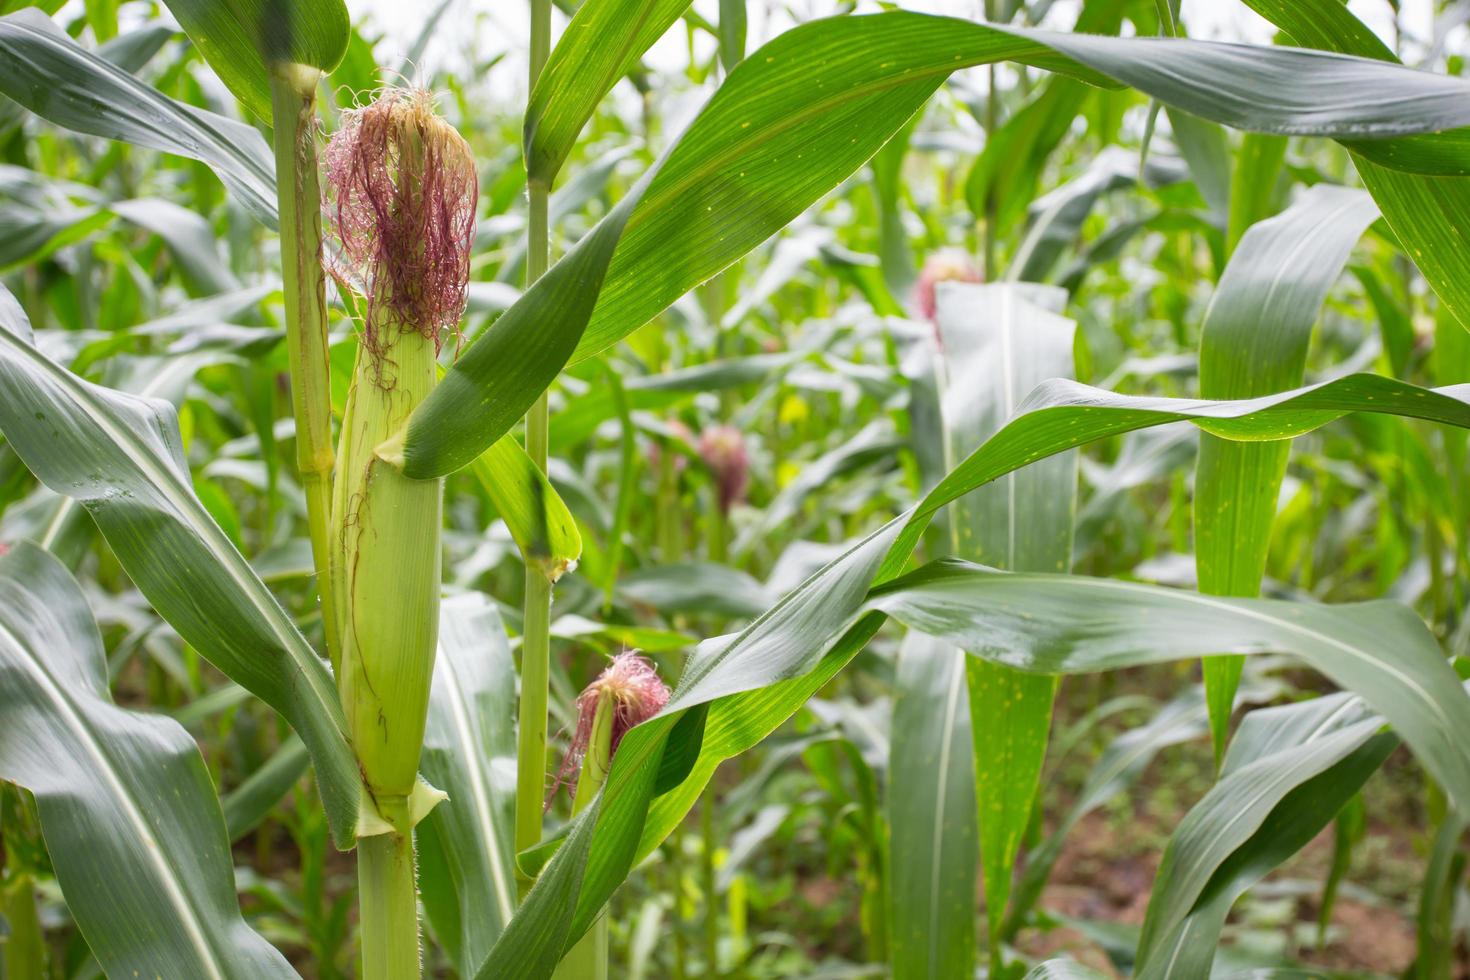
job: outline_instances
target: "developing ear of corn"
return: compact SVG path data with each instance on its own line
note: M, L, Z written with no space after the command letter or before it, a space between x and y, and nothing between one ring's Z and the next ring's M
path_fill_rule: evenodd
M370 105L347 114L325 153L329 191L327 216L342 246L332 273L367 298L367 310L341 434L333 506L333 574L342 643L338 687L364 778L380 814L401 833L409 829L408 798L415 786L437 638L440 590L442 481L410 480L376 455L377 447L402 427L435 384L438 347L445 333L454 329L463 310L477 184L473 161L464 140L435 114L428 94L390 90Z

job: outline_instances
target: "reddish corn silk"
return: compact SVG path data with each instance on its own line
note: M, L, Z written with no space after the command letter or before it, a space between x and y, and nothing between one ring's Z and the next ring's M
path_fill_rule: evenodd
M717 483L719 503L722 512L726 515L735 504L744 500L749 478L749 461L744 438L739 429L729 425L714 425L706 428L701 434L698 446L702 458L714 475Z
M669 700L670 691L660 678L651 662L633 651L615 655L610 665L577 697L578 724L571 743L547 799L548 806L562 785L567 785L573 792L589 745L599 702L604 694L609 695L612 703L611 752L615 755L623 736L634 727L657 714Z
M468 143L436 113L432 96L426 91L389 89L367 106L344 113L341 126L332 136L323 155L326 178L325 218L341 249L328 260L329 270L338 281L367 297L370 305L385 301L406 330L415 330L440 343L443 330L454 331L466 306L470 251L474 239L478 176ZM365 318L371 333L374 317Z
M937 311L936 292L938 283L945 281L955 281L977 283L984 281L982 275L969 255L957 249L944 249L930 255L925 262L914 289L913 303L916 310L923 319L933 320Z

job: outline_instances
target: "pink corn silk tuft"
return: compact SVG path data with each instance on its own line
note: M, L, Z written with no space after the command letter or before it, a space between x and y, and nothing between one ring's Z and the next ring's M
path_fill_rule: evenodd
M403 324L440 344L443 330L455 331L466 306L470 251L474 238L478 178L472 154L466 141L434 112L432 97L425 91L389 90L368 106L343 113L342 125L332 136L323 155L326 178L325 217L331 231L341 243L340 253L329 263L334 278L365 296L370 306L364 343L373 348L371 304L384 300Z
M671 692L660 678L651 662L634 652L615 655L610 665L577 697L578 723L568 751L559 769L547 798L547 808L561 787L565 784L573 794L591 737L598 703L602 694L607 691L613 699L613 716L610 751L615 755L623 736L634 727L658 713L668 701Z
M701 434L698 446L702 458L716 478L720 510L727 515L734 504L744 501L749 479L749 461L744 437L740 430L730 425L716 425L705 428Z
M930 255L926 260L915 285L913 302L917 312L924 319L933 321L937 312L936 294L938 283L945 281L954 281L978 283L983 281L983 276L969 255L957 249L944 249Z

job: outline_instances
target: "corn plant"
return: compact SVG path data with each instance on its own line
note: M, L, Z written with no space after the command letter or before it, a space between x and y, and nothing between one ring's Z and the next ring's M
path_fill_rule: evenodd
M1036 932L1093 928L1117 975L1204 978L1233 965L1244 897L1331 827L1334 841L1312 924L1327 943L1383 781L1412 780L1417 847L1413 977L1449 977L1463 944L1470 740L1466 437L1470 424L1468 88L1447 32L1415 68L1337 0L1243 0L1282 33L1259 45L1190 39L1191 5L1122 0L986 3L983 19L861 6L808 20L665 0L530 1L523 105L498 66L462 37L464 70L421 68L463 3L428 10L417 39L376 37L355 3L144 2L0 7L0 369L0 977L796 976L826 966L897 977L1091 976L1091 966L1037 955ZM1167 820L1153 884L1132 928L1062 919L1046 891L1078 834L1161 757L1203 747L1206 781ZM749 926L817 863L849 888L851 926L798 944ZM1279 926L1275 967L1313 962L1296 922ZM659 71L660 38L688 35L686 70Z

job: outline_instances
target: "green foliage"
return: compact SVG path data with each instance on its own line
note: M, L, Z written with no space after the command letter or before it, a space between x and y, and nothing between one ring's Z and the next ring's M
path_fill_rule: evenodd
M1210 41L1192 6L1128 0L986 4L987 22L863 6L748 19L743 3L588 0L555 21L537 0L530 91L521 105L522 49L473 4L437 3L402 37L376 7L136 1L0 6L0 726L0 964L21 976L556 976L969 976L984 956L998 977L1310 975L1327 963L1380 974L1445 977L1465 946L1470 644L1470 298L1464 254L1470 115L1458 36L1375 35L1339 0L1246 0L1284 34L1247 45ZM346 107L397 70L427 87L476 153L480 193L462 330L416 362L426 399L333 463L334 430L350 426L353 363L385 352L361 326L384 307L324 286L334 247L319 244L317 150ZM333 666L340 628L399 622L410 596L442 602L434 673L372 693L429 708L421 756L388 713L361 712L350 738ZM625 732L577 701L610 656L636 646L674 688L665 710ZM341 856L373 822L360 762L377 736L400 735L394 782L448 793L409 836L381 834ZM327 550L368 558L373 598L336 611ZM387 478L401 491L390 523L350 519ZM402 404L402 359L353 395ZM570 788L586 738L607 782ZM381 528L417 523L409 541L383 555ZM342 524L330 534L320 516L335 488ZM1393 939L1357 955L1369 922ZM273 154L245 116L274 125Z

